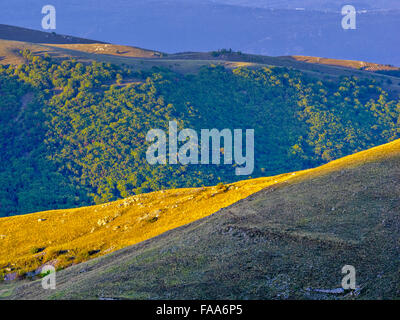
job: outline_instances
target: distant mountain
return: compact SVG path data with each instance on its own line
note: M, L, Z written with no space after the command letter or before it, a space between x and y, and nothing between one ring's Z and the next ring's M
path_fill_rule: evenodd
M379 2L366 0L354 3L357 9L368 8L375 9L357 15L357 30L343 30L341 24L340 1L331 1L305 2L299 1L265 2L276 9L256 8L252 6L240 6L235 4L249 4L249 1L229 4L205 1L117 0L113 1L99 0L73 0L67 1L55 0L51 3L57 8L57 34L68 34L78 37L96 39L106 42L149 48L170 53L182 51L208 51L223 48L231 48L237 51L274 56L285 55L301 55L343 59L360 60L400 66L400 59L397 53L400 48L400 39L397 34L400 29L400 21L399 4L394 1ZM41 28L41 6L48 3L43 1L14 0L0 11L0 19L2 23L37 29ZM312 9L325 8L325 3L330 9L325 12L306 10L293 10L298 7L304 7L309 2ZM391 9L382 11L374 10L382 7Z

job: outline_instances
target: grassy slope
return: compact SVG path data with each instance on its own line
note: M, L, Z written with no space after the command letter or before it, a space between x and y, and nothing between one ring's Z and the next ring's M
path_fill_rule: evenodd
M151 58L160 57L162 53L150 50L143 49L135 47L118 45L111 44L97 43L92 44L46 44L53 47L54 47L84 52L98 54L120 56L124 57L143 58Z
M41 55L48 54L55 59L64 59L70 57L87 64L94 61L109 63L120 65L124 64L135 70L148 70L154 67L159 67L168 68L174 71L182 73L192 73L196 72L203 66L212 64L223 65L231 69L242 66L250 66L258 64L247 62L233 61L193 59L176 59L175 57L159 58L156 51L147 50L134 47L121 46L108 44L44 44L5 40L0 40L0 64L7 65L9 64L16 65L24 64L24 60L19 52L21 50L27 49L36 55ZM104 51L96 50L100 45L102 50L107 45Z
M53 32L46 32L8 25L0 24L0 39L18 41L23 41L33 43L43 43L66 44L75 44L79 43L83 44L98 43L101 41L98 41L76 37L65 35L60 35Z
M355 265L357 272L357 284L362 290L358 298L400 298L400 245L399 241L400 231L400 140L338 160L321 167L300 172L295 175L283 176L281 181L212 215L135 245L87 262L72 267L57 273L57 290L52 292L41 290L40 281L14 284L3 284L0 290L5 298L84 298L89 299L106 298L163 298L167 299L200 298L220 299L225 298L243 299L278 298L354 298L349 295L334 296L310 291L306 288L331 289L340 287L342 277L341 268L346 264Z

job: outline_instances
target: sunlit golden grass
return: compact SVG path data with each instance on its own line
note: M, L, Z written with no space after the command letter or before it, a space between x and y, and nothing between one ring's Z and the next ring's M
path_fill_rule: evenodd
M134 196L126 199L101 205L67 210L57 210L4 218L0 218L0 274L16 272L20 274L36 269L48 261L60 269L149 239L167 231L215 213L221 208L226 207L267 187L297 182L326 174L330 172L361 165L367 162L375 161L400 155L400 139L391 143L346 157L317 168L272 177L247 180L231 184L209 187L167 190Z

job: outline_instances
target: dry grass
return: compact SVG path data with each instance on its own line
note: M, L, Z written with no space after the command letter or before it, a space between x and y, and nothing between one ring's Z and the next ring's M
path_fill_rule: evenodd
M19 53L20 50L28 49L35 53L39 52L43 50L39 45L16 41L0 40L0 64L5 65L11 64L12 65L19 65L24 63L24 59Z
M23 42L19 41L3 40L0 39L0 64L5 65L20 65L26 62L25 61L20 53L22 51L26 49L31 51L35 55L42 56L46 54L50 55L53 59L63 59L74 58L79 60L83 62L89 62L91 61L90 57L93 56L85 52L70 50L56 47L52 45L47 45L36 43Z
M7 65L20 65L26 63L19 51L26 49L30 50L33 54L42 56L46 54L50 55L54 59L59 60L73 58L83 63L89 63L92 61L96 61L121 65L125 65L135 70L149 70L154 67L161 67L170 69L176 72L185 74L190 73L196 73L201 67L212 64L218 65L222 65L229 69L246 66L253 66L254 64L246 62L236 62L217 60L196 60L168 58L161 58L159 52L132 47L104 44L41 44L4 40L0 40L0 64Z
M127 57L146 58L154 58L161 57L162 53L155 51L143 49L135 47L118 45L99 43L94 43L92 44L46 44L44 45L60 48L96 54L103 54L110 55Z
M0 269L3 274L14 272L21 274L33 270L48 262L62 268L144 241L167 231L210 215L267 187L308 180L345 168L357 167L366 163L385 159L400 153L400 139L394 142L334 161L324 166L295 173L281 175L274 177L247 180L232 184L211 187L167 190L134 196L123 200L101 205L68 210L57 210L4 218L0 218Z

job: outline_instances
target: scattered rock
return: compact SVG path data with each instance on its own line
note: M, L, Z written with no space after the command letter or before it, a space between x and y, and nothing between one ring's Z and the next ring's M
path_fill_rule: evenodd
M162 211L161 209L156 209L158 210L155 210L150 213L144 215L138 218L138 222L139 221L145 220L149 222L154 222L158 220L160 215Z
M99 227L100 226L103 226L114 220L115 217L105 216L107 217L105 217L102 219L98 219L97 223Z

